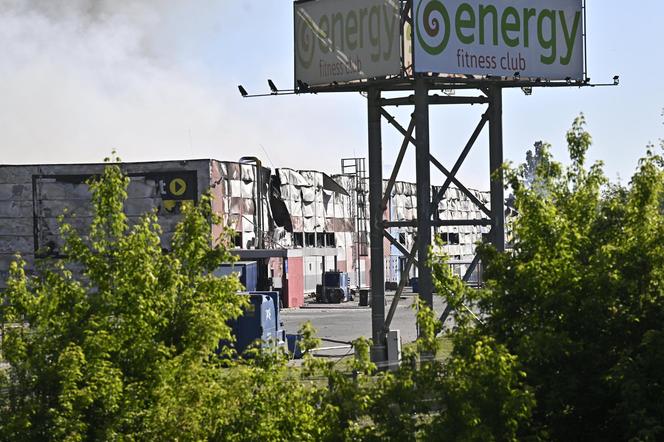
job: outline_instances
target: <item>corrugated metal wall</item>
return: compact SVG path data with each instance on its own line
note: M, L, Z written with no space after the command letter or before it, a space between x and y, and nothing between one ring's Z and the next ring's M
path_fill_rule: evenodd
M216 239L221 233L221 227L228 227L237 233L237 244L246 249L256 247L256 225L258 221L257 198L258 193L257 180L258 168L254 165L210 160L211 175L210 190L213 197L213 209L222 219L222 226L216 226L212 233ZM262 201L263 226L266 231L270 225L269 206L265 197ZM262 194L267 196L267 187L271 169L263 168ZM264 238L270 235L265 234Z
M89 189L85 181L92 176L103 172L104 164L83 164L78 165L20 166L0 166L0 289L5 286L9 264L19 252L28 264L28 269L33 269L35 256L58 256L61 246L57 217L65 213L65 220L83 232L84 228L89 225L92 214ZM179 209L183 201L200 199L200 189L207 189L209 181L209 162L205 160L144 163L126 163L121 166L131 178L125 210L130 222L135 222L142 213L157 209L159 222L164 232L163 246L167 247L176 224L180 220Z

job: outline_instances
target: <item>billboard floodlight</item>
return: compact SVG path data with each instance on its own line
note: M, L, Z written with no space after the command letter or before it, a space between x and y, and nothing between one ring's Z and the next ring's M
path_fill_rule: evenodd
M311 89L309 84L298 79L296 81L296 88L295 92L296 94L305 93L310 93L317 94L317 92L316 91Z
M613 75L613 79L612 83L607 83L591 84L590 82L590 78L589 77L586 81L586 85L587 85L591 87L603 87L618 86L620 83L620 77L619 75L615 75L614 77Z
M250 95L242 85L238 85L238 89L240 93L243 98L262 97L270 96L283 95L291 95L297 92L293 90L279 90L271 79L268 79L268 84L270 89L270 93L251 94Z

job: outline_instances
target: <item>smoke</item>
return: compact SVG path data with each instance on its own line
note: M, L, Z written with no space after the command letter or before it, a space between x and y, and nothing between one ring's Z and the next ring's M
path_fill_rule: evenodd
M287 89L292 82L292 11L290 3L244 0L240 2L209 0L0 0L0 164L98 162L115 148L124 161L200 158L235 160L244 155L270 156L274 166L339 171L339 158L352 155L354 148L363 151L366 137L365 127L363 99L357 95L350 98L283 97L243 101L235 87L242 82L253 92L267 90L266 78L274 78L279 86ZM349 99L357 113L347 112Z
M224 103L228 93L209 81L210 73L196 58L198 44L215 31L218 9L213 2L199 2L198 6L184 8L189 2L169 1L87 0L0 0L0 163L29 163L99 161L116 147L125 160L179 158L211 155L203 146L196 147L196 141L221 139L224 122L230 122Z

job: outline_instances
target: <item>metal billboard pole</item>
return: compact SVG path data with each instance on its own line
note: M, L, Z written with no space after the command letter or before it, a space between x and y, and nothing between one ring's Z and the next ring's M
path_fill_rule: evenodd
M502 112L502 88L495 86L488 87L488 94L490 102L489 107L489 148L491 211L492 227L490 240L499 253L505 250L505 233L504 225L505 221L504 208L504 190L503 175L501 170L503 163L503 135Z
M373 345L371 351L371 359L378 362L387 360L386 343L386 337L383 332L385 324L385 309L383 241L383 218L384 208L382 204L382 192L383 188L382 169L381 109L380 105L381 91L371 86L367 91L368 114L369 186L370 232L370 275L372 299L371 303L372 333Z
M415 113L416 135L416 186L417 208L417 234L418 274L419 295L429 307L433 307L433 289L432 272L428 262L428 250L431 243L431 188L429 116L429 85L423 77L415 79Z
M302 89L301 93L362 92L367 98L368 129L370 254L372 303L372 360L380 365L387 361L386 337L412 266L417 266L419 278L419 295L431 307L433 299L432 269L427 264L428 250L432 242L432 228L444 226L490 226L489 240L499 252L505 250L504 184L501 170L503 162L503 121L502 92L506 88L606 86L605 85L578 84L515 79L490 79L478 81L432 76L418 76L369 81L361 83ZM489 105L450 170L430 152L429 109L431 105ZM409 146L415 146L416 169L417 219L412 221L391 221L383 218L406 151ZM489 127L490 203L489 208L459 180L457 174L487 123ZM484 214L482 219L439 220L436 208L452 184ZM401 251L406 259L398 287L387 314L385 310L384 238ZM403 136L403 141L384 191L381 123L383 118ZM411 227L417 230L415 245L410 251L388 232L390 227ZM403 126L386 109L393 106L415 106L408 127ZM432 198L430 172L432 165L445 176L445 181ZM431 91L443 91L449 89L480 92L479 96L465 96L431 95ZM462 278L468 283L479 263L479 257L475 256ZM385 92L411 94L398 97L382 98ZM445 319L450 312L447 308L440 319ZM614 83L607 86L618 85L618 80L614 78Z

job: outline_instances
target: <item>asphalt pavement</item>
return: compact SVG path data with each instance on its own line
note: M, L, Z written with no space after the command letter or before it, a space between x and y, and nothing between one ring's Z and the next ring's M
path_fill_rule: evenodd
M297 309L285 309L281 311L281 318L287 334L296 334L300 328L306 321L310 321L317 331L317 336L323 340L321 346L324 350L316 352L321 355L342 355L349 351L349 347L344 347L342 343L348 343L362 336L371 339L371 307L359 307L356 295L355 301L339 304L323 304L307 303L304 307ZM400 330L403 344L414 341L417 337L415 317L415 312L412 307L414 296L412 292L405 292L401 297L390 328L392 330ZM445 309L445 302L439 297L434 294L434 309L439 317ZM386 316L394 296L394 292L387 292L385 310Z

